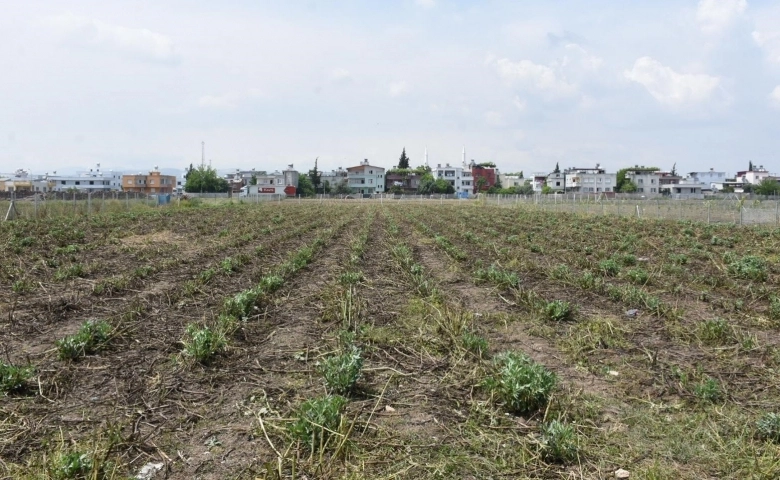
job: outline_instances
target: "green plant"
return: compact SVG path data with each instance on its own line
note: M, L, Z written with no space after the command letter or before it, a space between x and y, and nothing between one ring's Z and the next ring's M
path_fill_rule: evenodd
M647 284L649 279L649 274L645 270L640 268L635 269L627 270L626 275L632 282L636 284L643 285Z
M212 329L207 326L201 326L194 324L189 324L186 329L186 333L185 338L181 341L184 345L184 354L192 358L201 363L206 363L212 359L215 355L224 350L227 345L227 339L221 329Z
M485 381L485 385L499 401L503 403L509 411L520 414L532 413L546 406L553 389L557 381L556 375L542 365L535 362L522 352L502 352L494 358L495 373Z
M261 278L258 287L264 292L268 293L272 293L279 289L284 283L284 279L277 275L269 275Z
M773 413L765 413L756 423L757 432L759 437L768 440L770 440L776 443L780 443L780 415Z
M18 280L13 283L12 287L12 291L17 294L23 294L28 292L32 290L34 285L32 282L22 279L24 280Z
M597 287L597 277L593 273L589 271L585 271L577 280L581 288L586 289L591 289Z
M354 388L357 382L360 377L363 364L363 360L360 349L353 345L347 348L341 354L332 356L323 361L319 369L324 378L327 389L329 393L344 395L350 393Z
M308 400L301 405L298 411L296 421L290 425L289 431L293 439L301 442L308 446L310 450L315 451L327 448L332 433L339 431L342 424L342 413L347 401L343 396L325 396Z
M541 451L546 461L567 463L576 459L578 450L576 433L572 425L557 420L553 420L541 426Z
M487 356L489 348L487 340L483 337L472 331L466 330L461 334L461 342L463 347L478 358L483 358Z
M703 401L715 403L719 401L722 397L722 392L718 381L710 377L706 377L701 381L694 385L693 394Z
M0 362L0 392L13 392L23 389L26 383L34 374L34 368L31 366L22 367Z
M240 265L239 261L230 257L227 257L220 262L220 267L225 274L229 274L237 270Z
M607 259L599 262L599 268L605 276L614 276L618 274L620 270L620 265L613 259Z
M56 342L59 359L74 359L81 356L95 353L101 349L108 341L110 337L111 327L106 321L88 321L82 325L76 334L64 337Z
M763 258L753 255L748 255L738 259L734 259L733 256L729 256L728 271L734 277L759 281L765 281L768 275L768 267L766 262Z
M233 316L239 319L249 317L254 311L256 305L263 292L261 288L254 288L242 291L225 300L223 304L223 313Z
M567 264L561 264L556 266L550 271L550 275L552 278L561 280L566 279L571 275L571 271Z
M520 283L519 277L516 273L503 270L495 265L492 265L486 269L480 268L475 272L475 276L478 280L491 282L502 288L518 288Z
M82 277L86 275L83 265L79 264L73 264L66 267L62 267L58 269L55 273L54 278L59 281L62 281L78 277Z
M733 342L735 336L732 328L726 320L718 318L716 319L710 319L700 322L697 327L697 335L701 342L707 345L725 345Z
M688 263L688 256L684 254L676 254L672 253L668 255L670 262L675 265L684 265Z
M770 303L769 307L768 312L769 317L774 320L780 320L780 297L773 295L770 299Z
M543 308L543 314L547 319L555 321L562 321L571 320L574 315L574 307L569 302L561 300L555 300L546 303Z
M363 278L362 272L346 272L340 275L339 279L339 283L346 286L349 285L353 285L359 283Z
M93 472L94 468L92 457L88 454L80 452L71 452L60 455L53 468L53 477L57 480L84 479L91 478L101 478L101 476L92 477L99 472Z

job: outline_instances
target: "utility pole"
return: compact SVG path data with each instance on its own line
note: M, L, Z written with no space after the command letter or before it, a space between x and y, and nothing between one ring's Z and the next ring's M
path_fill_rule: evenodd
M206 142L202 141L202 156L201 167L204 167L205 165L205 143Z

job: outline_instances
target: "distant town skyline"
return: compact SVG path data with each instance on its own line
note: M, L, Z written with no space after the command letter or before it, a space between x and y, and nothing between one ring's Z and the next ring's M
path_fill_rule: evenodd
M0 173L25 168L35 174L87 170L99 162L105 170L136 172L154 168L181 170L201 160L201 141L206 141L206 160L221 172L236 169L282 170L291 163L301 172L311 168L317 156L320 170L353 166L364 158L386 168L394 166L404 146L412 166L422 165L426 146L431 164L460 163L463 144L468 160L495 162L502 171L534 171L600 165L610 171L638 164L670 169L676 162L677 172L746 170L749 160L774 172L780 169L776 128L780 119L780 4L766 0L660 0L653 3L464 1L460 0L403 0L396 2L273 2L137 1L131 5L85 0L58 2L31 0L6 7L0 19L0 60L6 67L0 83Z

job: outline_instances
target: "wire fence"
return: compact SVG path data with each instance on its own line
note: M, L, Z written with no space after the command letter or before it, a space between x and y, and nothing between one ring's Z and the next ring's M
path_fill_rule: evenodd
M48 218L68 216L108 214L155 208L170 201L170 197L161 195L148 195L130 192L108 192L77 193L59 192L38 193L20 198L11 195L0 199L0 220L12 220L22 218Z

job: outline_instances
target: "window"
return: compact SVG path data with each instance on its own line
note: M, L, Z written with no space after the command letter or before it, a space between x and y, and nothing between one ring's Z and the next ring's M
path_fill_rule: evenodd
M645 193L644 192L643 188L638 188L637 191L641 193Z
M369 179L369 184L373 184L373 179Z
M94 181L89 181L89 185L94 185Z
M151 192L154 193L155 193L156 189L155 188L151 188Z
M373 170L369 170L369 174L373 174Z
M643 184L643 179L638 179L638 184Z
M75 181L75 185L80 185L80 181Z
M651 179L650 182L651 184L655 184L655 179Z
M651 193L656 193L656 188L651 188Z
M560 181L556 181L556 186L560 186Z
M62 180L61 183L63 185L67 184L66 183L66 181ZM130 182L129 180L128 182Z
M153 180L154 179L150 180L150 184L152 185L156 182Z

